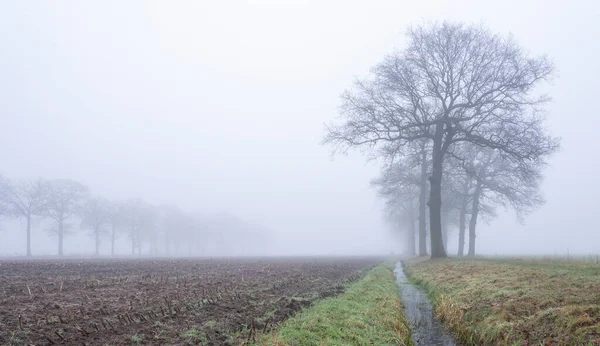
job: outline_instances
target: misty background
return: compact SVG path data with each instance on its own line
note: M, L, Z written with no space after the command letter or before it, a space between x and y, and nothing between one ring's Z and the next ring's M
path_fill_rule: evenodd
M519 43L534 54L548 54L559 70L548 92L554 99L547 107L550 133L562 137L562 151L551 158L541 190L548 202L519 226L513 213L505 213L488 225L482 223L477 234L479 254L507 254L596 253L600 237L596 219L596 196L600 193L597 131L600 106L596 101L600 85L599 45L600 29L600 4L590 1L505 1L501 2L447 1L210 1L196 2L123 1L0 2L0 172L9 178L70 178L89 186L93 193L114 200L140 198L154 204L174 204L187 211L227 216L264 229L271 238L264 254L386 254L401 248L382 216L382 203L368 182L380 172L377 163L366 163L360 152L331 158L331 148L320 146L324 124L338 116L339 94L390 52L403 46L406 26L426 21L445 20L484 23L495 33L512 33ZM25 248L24 224L17 220L1 221L0 254L24 254ZM33 254L55 254L56 243L40 224L33 228ZM93 253L92 239L84 231L65 239L66 253ZM456 253L456 239L451 235L448 252ZM127 241L124 235L118 252L127 254Z

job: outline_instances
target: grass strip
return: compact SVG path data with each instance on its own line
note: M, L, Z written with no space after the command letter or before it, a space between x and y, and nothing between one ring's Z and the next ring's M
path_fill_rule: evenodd
M405 262L406 274L416 283L428 291L437 315L457 337L463 345L600 345L600 265L579 263L569 264L547 263L530 263L516 260L454 259L438 260L415 260Z
M304 310L282 324L280 328L273 333L262 336L259 345L294 345L298 346L321 345L412 345L409 326L403 312L403 308L393 272L393 262L388 262L371 269L363 279L352 285L340 296L323 300Z

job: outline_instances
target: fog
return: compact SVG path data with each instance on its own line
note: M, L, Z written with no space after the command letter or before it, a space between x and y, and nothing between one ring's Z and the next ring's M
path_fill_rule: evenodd
M383 218L382 205L369 181L380 173L378 162L367 162L359 151L332 157L332 147L321 145L325 124L339 115L340 93L389 53L405 44L404 32L409 25L440 20L484 23L494 32L513 35L520 44L534 54L548 54L559 71L547 91L554 99L547 107L549 131L562 139L562 150L551 158L541 190L547 202L521 225L510 211L478 229L478 252L484 254L508 254L597 253L600 240L595 212L600 183L594 178L600 167L596 137L600 107L596 99L600 90L599 35L600 4L593 1L451 1L248 1L83 1L39 2L5 1L0 4L0 142L1 174L11 178L69 178L87 185L93 193L114 200L140 198L154 205L176 205L186 211L208 215L227 215L260 229L266 240L253 251L228 249L227 254L387 254L400 251L399 241ZM0 255L25 254L24 221L3 220L0 233ZM56 242L40 221L33 227L32 250L36 254L55 254ZM65 253L91 254L95 245L85 230L65 239ZM128 254L127 236L119 237L118 253ZM456 240L452 234L448 251L455 254ZM102 253L109 251L107 240L102 242Z

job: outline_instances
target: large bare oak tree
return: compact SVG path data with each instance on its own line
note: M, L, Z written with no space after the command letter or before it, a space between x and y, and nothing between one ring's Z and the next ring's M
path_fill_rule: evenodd
M355 86L342 95L341 120L327 127L324 142L334 145L337 149L346 150L351 147L377 147L391 143L402 145L417 140L428 140L431 144L430 154L432 165L429 179L430 191L429 195L431 250L431 257L446 257L442 241L441 206L441 187L443 175L444 160L452 147L467 143L499 150L509 159L519 162L542 162L559 147L559 140L546 133L543 124L545 119L542 110L549 97L536 93L536 87L551 76L554 67L545 56L531 57L512 38L494 34L483 27L444 22L413 27L407 31L407 48L388 56L373 69L369 78L356 81Z

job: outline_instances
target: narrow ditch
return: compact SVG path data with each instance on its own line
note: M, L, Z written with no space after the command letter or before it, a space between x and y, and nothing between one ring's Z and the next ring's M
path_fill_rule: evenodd
M411 328L412 338L416 346L455 346L459 345L454 339L450 333L445 329L440 321L436 319L432 306L426 294L408 280L405 273L401 262L397 262L394 272L396 277L396 282L400 290L402 301L405 307L405 314Z

